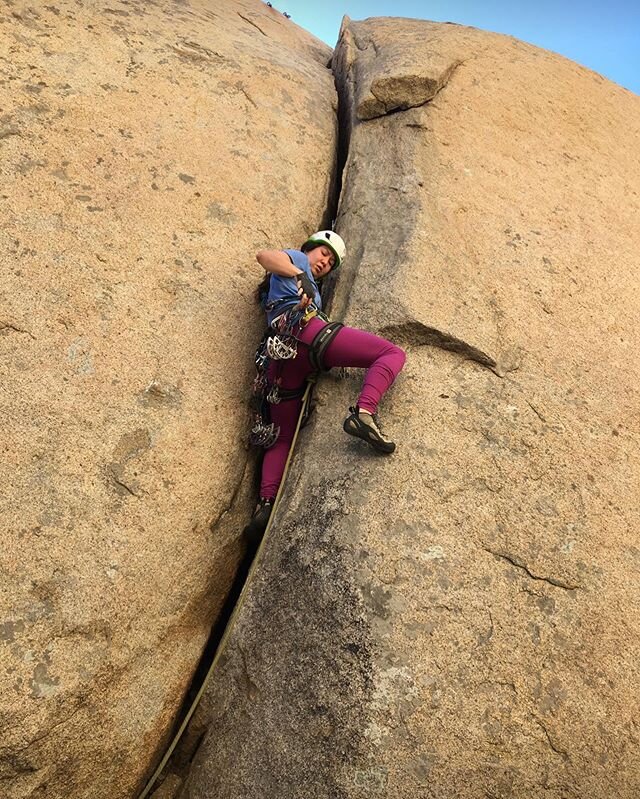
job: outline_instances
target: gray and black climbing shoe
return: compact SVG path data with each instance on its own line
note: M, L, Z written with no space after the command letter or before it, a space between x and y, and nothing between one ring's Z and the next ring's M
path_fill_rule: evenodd
M247 542L252 545L256 545L261 541L270 518L273 509L274 499L270 498L261 498L251 519L244 529L243 534Z
M395 443L388 438L382 433L378 419L376 414L371 414L357 407L349 409L351 413L344 422L343 426L344 432L362 439L368 443L377 451L387 454L392 453L396 447Z

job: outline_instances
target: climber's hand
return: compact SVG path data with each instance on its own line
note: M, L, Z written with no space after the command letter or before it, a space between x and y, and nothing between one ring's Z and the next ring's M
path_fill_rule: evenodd
M313 283L306 274L306 273L302 272L295 276L298 288L298 294L301 299L300 304L300 308L305 308L312 302L315 297L315 289Z

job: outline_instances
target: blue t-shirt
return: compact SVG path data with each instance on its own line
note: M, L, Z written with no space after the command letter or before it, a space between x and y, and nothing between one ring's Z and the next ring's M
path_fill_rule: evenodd
M270 286L268 294L263 304L267 313L267 321L270 326L272 321L290 307L296 305L300 302L297 287L297 280L293 277L285 277L272 273L270 277ZM312 282L315 289L315 296L313 301L317 308L321 311L321 297L309 263L308 257L300 250L283 250L289 257L294 266L305 272Z

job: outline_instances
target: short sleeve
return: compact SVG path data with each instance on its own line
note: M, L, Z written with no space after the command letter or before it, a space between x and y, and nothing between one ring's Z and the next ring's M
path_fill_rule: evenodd
M289 249L283 250L288 256L294 266L308 273L310 272L310 268L308 258L305 253L298 250Z

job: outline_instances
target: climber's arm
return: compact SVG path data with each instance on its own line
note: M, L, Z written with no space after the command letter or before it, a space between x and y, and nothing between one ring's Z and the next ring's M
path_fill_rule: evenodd
M295 277L302 274L302 270L294 265L287 254L280 250L260 250L256 255L256 259L265 270L271 273L279 275L283 277Z

